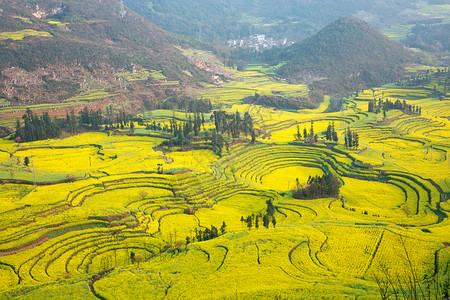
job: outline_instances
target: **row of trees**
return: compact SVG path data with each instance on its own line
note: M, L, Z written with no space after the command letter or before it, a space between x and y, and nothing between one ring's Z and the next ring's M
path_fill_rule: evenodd
M275 228L276 224L276 219L274 215L275 209L274 205L270 199L266 201L267 206L266 211L267 212L263 215L262 213L255 215L254 213L250 215L245 218L241 215L241 222L247 226L250 231L253 226L257 229L259 229L260 225L260 220L262 217L263 226L267 228L269 228L270 222Z
M253 127L253 120L249 113L245 112L243 120L240 114L237 110L234 114L228 114L225 112L220 110L218 111L214 111L210 118L210 119L214 121L214 128L212 132L211 139L211 144L215 153L220 156L222 156L223 148L225 145L228 149L228 145L223 135L227 133L234 139L239 138L242 133L246 136L251 135L252 143L254 143L256 139L256 133Z
M99 109L96 111L90 110L89 111L87 107L84 107L79 113L79 125L89 128L94 129L99 129L100 127L103 123L104 122L103 117L102 111L103 110ZM126 121L122 119L122 113L121 111L120 116L116 121L121 124L125 122ZM75 125L73 122L75 118L70 118L70 116L69 115L69 119L71 122L70 126ZM67 116L66 114L66 120L67 118L68 114ZM124 111L123 114L125 114Z
M215 226L211 225L211 228L206 228L202 230L195 229L195 239L198 241L205 241L218 237L219 235L223 235L226 231L226 224L223 220L222 226L220 228L220 233L219 231ZM188 245L191 241L189 237L186 238L186 242Z
M335 126L333 121L332 123L329 123L325 134L326 140L331 141L338 142L338 138L337 134L335 130Z
M205 140L210 142L214 152L220 156L222 155L223 147L228 145L225 139L224 135L227 134L233 139L238 138L243 134L246 136L250 134L252 138L252 142L255 142L256 138L256 134L253 128L253 120L248 112L245 113L243 119L239 112L228 114L226 112L218 110L220 111L214 111L209 120L214 121L214 128L210 131L205 131L204 136ZM163 142L162 145L170 148L173 146L179 146L183 147L190 144L195 137L199 137L202 130L205 130L205 122L204 113L197 112L193 114L193 120L190 114L187 121L177 122L174 118L170 123L170 127L161 128L161 125L154 122L146 127L149 129L161 129L169 132L173 134L173 138Z
M239 138L242 132L246 136L252 134L253 130L253 120L249 113L245 112L243 120L240 114L237 110L234 114L228 114L225 112L220 110L218 111L214 111L210 118L213 122L214 120L215 130L217 133L221 132L222 134L227 133L233 137L231 138Z
M32 141L59 137L63 131L73 133L78 130L96 130L101 129L102 125L107 124L106 128L115 128L115 126L122 128L129 125L133 126L135 125L131 122L132 116L124 111L120 111L115 114L112 113L112 107L106 107L106 116L101 109L95 110L89 110L86 106L76 114L72 111L66 113L66 117L58 119L49 117L48 112L44 112L41 116L34 114L31 109L27 108L26 113L22 116L23 126L19 119L16 122L14 138L19 142L28 142Z
M314 176L316 177L309 176L306 186L302 186L297 177L297 187L293 193L293 197L297 199L313 199L331 197L337 197L339 194L340 183L338 179L335 175L331 174L325 174L322 176Z
M386 118L386 112L390 110L395 109L401 110L406 114L414 114L421 115L422 111L423 110L419 107L420 106L407 104L405 100L404 99L402 103L398 98L395 102L393 102L387 98L384 102L380 97L377 102L375 99L371 101L368 104L368 112L380 113L382 110Z
M318 135L314 133L314 125L312 120L311 123L309 132L304 126L303 133L303 138L305 142L317 142L318 140ZM300 131L299 125L297 125L297 132L295 136L296 139L298 140L302 139L302 135Z
M428 70L426 74L415 74L409 78L396 82L396 85L401 86L417 86L421 85L423 86L430 83L432 78L431 77L429 70Z
M161 124L154 121L148 125L147 124L147 129L156 130L161 130L166 131L173 134L173 138L163 142L162 145L170 148L174 146L178 146L183 147L190 144L194 138L200 136L201 129L204 128L205 121L203 113L194 113L194 118L192 119L191 115L188 116L188 120L179 122L174 118L170 121L169 126L165 125L164 127L161 127Z
M198 113L194 113L194 117L193 121L190 114L188 117L188 120L178 124L176 120L174 119L170 122L170 126L169 131L176 137L180 140L184 137L189 137L191 134L196 137L198 136L201 130L202 124L204 128L205 121L203 113L202 114Z
M156 108L171 110L181 110L186 112L195 113L208 113L212 111L212 104L210 100L197 99L193 99L188 97L170 97L157 107Z
M428 69L425 74L415 74L410 77L396 82L396 85L401 86L420 86L424 87L426 85L431 83L433 77L440 79L442 77L449 79L450 79L450 72L448 67L446 68L439 68L438 67L437 72L432 72ZM434 86L434 90L436 93L436 86ZM444 81L445 84L448 85L447 82L449 81Z
M313 100L317 100L311 96L319 96L311 93L308 97L291 97L281 96L281 92L279 96L271 95L259 95L256 91L254 96L249 96L242 99L243 104L251 104L260 105L266 107L273 107L279 109L288 110L311 109L315 107Z

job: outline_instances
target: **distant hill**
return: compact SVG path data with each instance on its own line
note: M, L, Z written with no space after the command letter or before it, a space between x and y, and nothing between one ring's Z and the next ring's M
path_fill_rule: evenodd
M408 34L407 38L402 41L407 45L414 48L418 48L433 52L445 51L450 52L450 23L445 24L418 24L413 26L410 34Z
M161 71L167 80L196 81L195 77L203 77L203 73L193 66L174 46L179 43L178 39L127 8L121 2L114 0L85 0L81 1L71 0L58 1L52 0L2 0L0 4L0 70L2 74L0 78L0 97L35 103L44 102L54 102L72 96L85 89L88 84L95 82L107 88L116 89L119 85L117 72L131 72L144 68L150 70Z
M276 38L282 38L286 37L290 40L297 41L316 33L322 28L339 17L354 16L364 20L377 28L384 28L393 25L406 25L413 20L436 19L441 18L435 14L443 9L437 8L433 9L434 15L417 13L419 0L358 0L324 0L320 1L302 0L205 0L190 0L186 6L186 0L123 0L126 5L157 25L169 31L190 36L205 41L217 40L238 39L257 33L264 33ZM437 5L440 3L426 3L420 1L422 5Z
M338 92L379 85L397 80L402 76L404 64L413 62L417 59L417 55L398 42L389 39L380 33L368 24L354 17L346 17L329 24L315 35L300 42L284 49L274 56L279 60L287 63L278 70L278 76L309 84L313 82L318 86L328 92Z

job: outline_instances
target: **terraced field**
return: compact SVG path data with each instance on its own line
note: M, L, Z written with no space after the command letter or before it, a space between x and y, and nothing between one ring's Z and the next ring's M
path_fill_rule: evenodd
M185 49L180 49L184 55L190 59L202 65L205 70L214 69L219 74L223 75L224 78L214 84L205 85L202 89L192 91L199 96L211 100L214 104L222 105L241 104L241 99L250 96L254 96L256 92L261 95L283 95L287 97L303 97L308 96L309 90L307 85L300 85L287 84L274 78L274 67L257 65L251 65L244 71L239 71L225 67L223 64L218 63L218 60L210 52Z
M128 298L183 299L251 298L284 299L380 299L378 282L387 268L395 279L409 274L411 263L422 288L426 289L424 278L435 278L442 283L448 278L450 251L449 195L450 191L449 139L450 123L448 117L450 110L446 100L431 99L425 90L384 87L376 90L377 94L398 98L422 106L422 115L407 115L393 109L385 116L367 112L367 101L371 99L372 90L349 98L342 112L326 112L327 102L315 110L288 112L239 103L237 97L230 100L217 94L218 100L229 105L228 112L250 112L259 134L254 144L244 137L230 142L222 157L207 149L165 153L156 148L164 139L145 135L145 129L140 136L86 133L58 140L47 140L20 144L4 139L0 143L0 299L70 298L75 299L124 299ZM342 185L339 197L310 200L293 199L291 191L298 186L307 186L308 177L334 173ZM148 120L186 119L185 113L160 110L143 115ZM309 129L312 121L320 140L312 145L294 137L298 130ZM348 127L360 135L359 149L348 149L343 146L344 132ZM273 203L276 222L265 228L262 221L269 200ZM339 138L338 144L324 141L324 130L333 121ZM198 232L218 228L219 237L201 241ZM258 226L241 221L252 215L260 217ZM23 164L26 156L35 168Z
M47 37L51 38L53 36L49 33L44 31L39 31L31 29L24 29L24 30L13 32L1 32L0 35L0 40L9 40L7 39L16 40L21 40L27 37L31 37L35 36L40 37Z

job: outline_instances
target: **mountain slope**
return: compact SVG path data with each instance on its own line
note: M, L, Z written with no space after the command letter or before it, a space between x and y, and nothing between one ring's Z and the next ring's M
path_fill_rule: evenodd
M298 81L316 81L320 87L332 92L336 92L378 85L397 80L402 74L404 64L412 62L417 59L415 54L396 41L392 41L361 20L353 17L341 18L325 27L315 35L300 42L284 49L277 55L277 59L288 62L278 70L280 76Z
M43 0L38 2L30 0L5 0L0 3L1 15L0 20L0 70L2 74L0 81L0 93L5 97L21 101L30 100L34 103L50 101L58 101L81 91L86 82L93 79L107 88L114 88L120 86L115 74L121 71L131 71L135 69L145 68L158 71L163 70L164 75L170 80L194 81L196 79L183 73L186 69L194 76L202 76L173 45L178 43L175 37L147 21L115 0L86 0L82 1L68 0L61 1Z

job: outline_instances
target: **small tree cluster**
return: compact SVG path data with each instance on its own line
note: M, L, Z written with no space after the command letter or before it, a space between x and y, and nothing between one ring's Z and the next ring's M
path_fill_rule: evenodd
M4 126L0 126L0 138L5 137L11 134L12 132L10 128Z
M242 215L241 217L241 221L250 231L252 227L255 227L257 229L259 229L260 225L260 219L262 216L262 214L255 215L253 212L253 214L248 216L245 219Z
M386 112L393 109L402 110L403 113L408 114L412 114L421 115L422 111L423 110L419 107L420 106L407 104L405 100L402 102L398 99L394 102L388 99L387 98L384 102L380 97L377 102L376 100L369 101L368 106L368 112L380 113L382 110L384 114L386 117Z
M348 128L345 133L344 136L344 146L347 148L356 148L356 150L359 146L359 136L357 132L353 131L353 132Z
M213 131L211 138L211 144L215 153L221 157L222 155L223 148L225 144L225 139L224 141L223 135L215 133L217 132L215 131Z
M212 224L211 229L207 228L202 231L203 230L195 230L196 240L199 241L206 241L215 238L219 236L218 231L218 229L214 226Z
M205 230L200 230L196 229L195 232L195 237L197 241L205 241L218 237L219 235L223 235L226 231L226 226L225 222L223 222L221 228L220 226L220 231L214 226L212 224L210 229L208 228L203 229ZM187 243L189 243L191 239L187 238L186 239Z
M130 253L130 259L132 263L132 264L136 264L137 262L137 266L139 269L140 262L144 261L144 257L140 254L135 254L132 250Z
M301 186L297 178L297 188L293 193L293 197L297 199L314 199L332 197L337 197L339 194L340 183L338 179L335 175L329 174L325 174L322 176L316 176L314 177L310 176L305 187Z
M220 111L214 111L210 119L214 121L215 129L216 133L220 132L223 134L227 133L233 137L231 138L239 138L242 132L246 136L252 134L253 130L253 119L247 111L244 115L244 118L242 119L240 114L237 110L234 114L227 114L226 112L218 110Z
M162 145L170 148L174 146L178 146L182 147L191 143L194 137L198 137L205 122L204 118L203 113L194 113L194 118L192 119L191 115L188 116L188 120L183 122L178 122L174 117L171 121L169 126L165 125L163 128L159 122L157 125L156 121L147 125L147 129L154 130L164 131L169 132L173 134L173 138L163 142Z
M305 142L311 142L309 143L316 142L317 142L318 138L318 135L314 133L314 126L313 121L311 121L310 128L309 132L304 126L303 133L303 138ZM295 134L295 138L299 141L302 137L299 126L297 124L297 133Z
M153 122L146 123L146 130L161 131L169 132L173 133L173 131L169 129L170 128L166 125L165 124L164 128L160 122L156 123L156 122L154 119Z
M256 142L256 134L253 128L253 120L248 112L244 113L244 118L242 119L239 112L237 111L233 114L228 114L224 112L219 110L220 111L214 111L210 118L214 121L215 126L212 132L211 139L211 143L213 150L217 155L222 156L223 148L225 146L229 147L224 138L224 134L228 134L233 138L239 138L242 132L246 137L251 133L252 143Z
M47 112L44 112L41 117L32 113L31 109L27 108L26 113L21 117L24 121L23 127L18 119L16 125L16 129L14 137L17 142L26 142L46 139L59 137L61 131L57 121L51 119Z
M267 212L263 215L262 213L255 215L254 213L250 215L245 218L241 215L241 221L250 231L252 227L254 227L259 230L260 225L260 221L262 217L263 226L267 228L269 228L270 223L272 223L275 228L276 224L276 219L274 215L275 211L275 207L270 199L266 201L267 206L266 211Z
M335 130L335 126L333 121L331 124L330 122L327 128L325 136L326 138L326 140L331 141L338 142L338 138L337 134Z
M276 219L274 215L275 211L275 208L271 199L270 199L266 201L267 208L266 209L266 213L263 218L263 226L267 228L269 227L270 223L272 223L275 228L276 224Z
M96 111L90 110L89 111L87 107L85 107L79 112L80 120L79 118L80 124L80 126L93 129L99 129L100 127L103 123L103 118L101 108ZM71 121L70 116L66 115L66 120L67 118Z
M212 104L210 100L194 99L187 97L172 96L167 99L161 104L155 104L153 105L149 102L144 102L145 108L149 110L154 109L181 110L186 112L197 113L201 112L203 113L207 113L211 112L212 108Z

